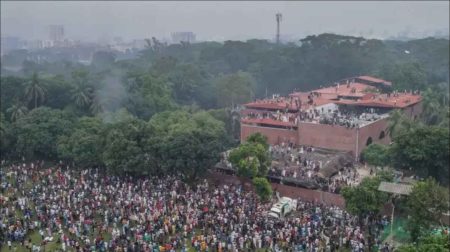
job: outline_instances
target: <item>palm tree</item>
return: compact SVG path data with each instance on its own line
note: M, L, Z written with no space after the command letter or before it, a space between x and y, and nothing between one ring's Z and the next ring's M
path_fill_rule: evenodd
M422 94L423 100L422 99L423 107L423 111L421 116L424 122L429 125L434 125L438 124L444 120L445 120L444 114L446 109L445 106L445 96L446 96L445 92L440 92L437 90L433 90L429 88Z
M34 108L37 108L38 99L41 103L44 101L45 97L46 90L45 89L41 84L37 73L35 71L32 76L25 90L25 96L28 100L29 101L33 101L34 99Z
M11 107L7 109L7 112L10 113L10 117L12 122L16 121L16 120L25 115L28 111L27 107L23 104L18 102L14 104Z
M439 125L439 127L448 128L450 123L450 108L447 107L445 114L446 114L446 115Z
M71 97L76 106L80 107L78 108L83 108L91 104L92 100L92 96L93 90L91 85L90 84L89 72L82 70L72 71L72 80Z
M391 111L388 119L388 123L387 132L388 132L391 139L396 136L397 136L402 132L408 131L420 124L419 122L415 122L410 119L406 116L405 116L401 110L396 109L396 110Z
M0 136L4 136L3 135L6 131L5 123L6 121L4 117L5 117L3 113L0 112Z
M77 86L73 86L71 92L71 97L74 102L78 107L83 108L87 106L91 103L91 96L92 90L90 87L86 86L85 86L75 85Z
M104 111L103 102L98 94L95 94L92 100L90 107L91 113L95 115L96 114L100 113Z
M394 131L397 129L401 119L402 115L401 111L399 110L394 110L389 113L389 114L387 131L392 140L392 138L394 134Z

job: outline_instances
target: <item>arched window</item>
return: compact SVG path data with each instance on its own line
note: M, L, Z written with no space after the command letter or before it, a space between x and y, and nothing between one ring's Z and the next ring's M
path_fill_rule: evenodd
M385 132L383 131L381 131L379 137L379 139L383 139L385 136Z
M366 145L367 146L371 144L372 143L372 139L370 136L367 140Z

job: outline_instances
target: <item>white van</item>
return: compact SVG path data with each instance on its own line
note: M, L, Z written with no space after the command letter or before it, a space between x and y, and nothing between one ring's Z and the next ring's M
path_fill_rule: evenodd
M294 200L288 197L281 197L278 202L273 205L268 214L270 216L276 218L283 218L290 213L296 210L297 206L297 200Z

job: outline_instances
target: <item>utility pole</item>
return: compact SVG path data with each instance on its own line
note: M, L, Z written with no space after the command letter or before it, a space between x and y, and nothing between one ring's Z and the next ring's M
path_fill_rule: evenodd
M276 39L276 43L279 44L280 42L280 24L282 20L282 15L281 13L277 13L276 16L277 28Z
M393 237L393 232L394 218L395 206L394 199L396 195L394 194L393 193L392 200L392 206L391 221L390 233Z

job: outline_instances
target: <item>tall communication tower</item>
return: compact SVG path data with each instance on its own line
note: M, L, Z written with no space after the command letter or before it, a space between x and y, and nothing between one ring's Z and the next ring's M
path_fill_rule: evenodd
M280 24L282 20L282 15L281 13L277 13L276 16L277 28L276 39L276 43L279 44L280 42Z

